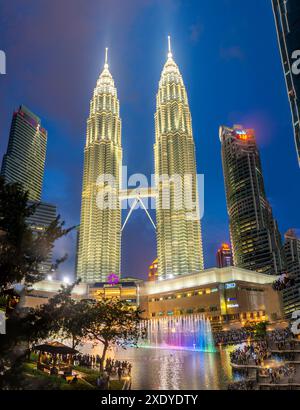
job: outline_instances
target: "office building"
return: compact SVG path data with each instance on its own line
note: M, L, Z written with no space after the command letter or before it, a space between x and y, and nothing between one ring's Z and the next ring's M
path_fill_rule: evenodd
M19 183L23 186L24 190L28 191L29 200L40 201L41 197L44 173L47 141L47 131L42 127L40 119L22 104L17 111L13 115L8 144L7 151L3 158L1 173L7 183Z
M229 244L225 243L224 242L218 250L216 255L217 265L218 268L222 268L226 267L233 266L233 261L231 248Z
M168 56L161 75L156 101L155 126L155 143L154 148L157 197L156 202L157 237L158 267L158 276L163 279L185 274L200 272L204 267L198 193L195 149L192 126L192 122L187 93L182 76L177 65L174 61L169 39L169 49Z
M84 168L82 194L81 215L79 234L77 268L77 277L86 282L106 282L110 274L120 275L121 231L121 209L119 200L120 180L120 170L122 163L121 132L121 124L119 102L115 85L108 66L106 53L104 68L97 82L90 104L90 112L87 124L86 144L84 150ZM109 176L110 180L104 179Z
M291 110L293 122L295 140L297 157L300 165L300 4L299 0L272 0L273 8L275 19L282 62Z
M283 273L284 265L281 238L276 221L273 217L272 210L266 195L260 156L256 142L255 131L238 126L231 128L223 126L220 130L220 135L223 167L229 222L234 265L238 267L253 270L257 272L275 275Z
M284 249L286 265L286 271L289 278L293 279L294 285L290 287L283 291L283 301L284 313L286 317L290 318L294 311L300 310L300 240L293 229L290 229L285 235Z
M29 204L35 203L36 207L35 213L28 218L27 222L31 229L33 233L43 233L47 228L57 217L57 213L56 206L43 202L34 202L30 201ZM45 276L51 274L52 258L53 254L51 249L48 255L46 260L41 264L39 269L41 273L45 273Z
M148 278L149 281L154 281L158 280L158 259L155 259L149 267Z

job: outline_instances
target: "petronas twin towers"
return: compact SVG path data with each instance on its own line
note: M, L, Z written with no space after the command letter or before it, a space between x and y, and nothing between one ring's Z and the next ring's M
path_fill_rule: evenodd
M201 229L198 206L198 195L195 151L190 110L186 91L180 71L173 58L169 38L169 48L168 57L162 72L156 102L155 126L156 136L154 147L156 184L151 190L151 196L156 196L156 223L159 278L166 279L173 276L198 272L203 269L203 259ZM121 201L126 193L121 186L122 153L121 136L121 121L119 111L119 102L115 85L107 63L107 49L104 68L97 82L90 104L90 112L87 124L86 144L84 151L84 168L80 227L79 232L77 270L77 275L85 282L105 282L111 273L120 274L121 250Z

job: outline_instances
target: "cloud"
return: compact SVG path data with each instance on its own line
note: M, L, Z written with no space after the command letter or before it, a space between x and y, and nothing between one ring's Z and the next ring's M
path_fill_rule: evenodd
M245 59L245 55L241 47L237 46L231 46L226 48L222 47L220 50L220 55L221 59L228 61L233 60L239 60L241 61Z

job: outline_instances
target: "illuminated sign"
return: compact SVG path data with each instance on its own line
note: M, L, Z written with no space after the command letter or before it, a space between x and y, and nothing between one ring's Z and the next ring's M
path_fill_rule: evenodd
M119 284L120 281L119 276L115 275L117 274L112 273L110 275L109 273L108 279L108 283L111 285L115 285Z
M230 246L228 244L224 243L222 245L222 249L225 250L230 250Z
M227 304L227 308L238 308L239 306L239 304Z
M228 283L226 284L225 285L225 289L231 289L236 287L236 284L234 283Z
M244 130L236 130L235 132L238 139L245 141L246 141L252 138L252 135L248 133Z

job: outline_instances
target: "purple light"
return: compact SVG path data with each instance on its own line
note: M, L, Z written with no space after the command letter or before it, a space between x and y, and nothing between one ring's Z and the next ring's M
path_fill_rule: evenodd
M119 276L115 275L117 274L112 273L110 275L109 273L108 279L108 283L111 285L115 285L119 284L120 281Z

